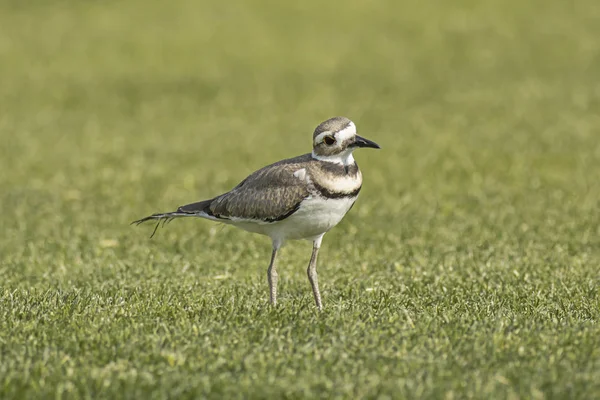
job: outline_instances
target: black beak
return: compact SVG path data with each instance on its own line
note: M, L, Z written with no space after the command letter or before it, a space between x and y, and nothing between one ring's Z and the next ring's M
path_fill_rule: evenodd
M380 146L376 143L370 140L364 138L360 136L356 135L354 146L362 148L369 148L380 149Z

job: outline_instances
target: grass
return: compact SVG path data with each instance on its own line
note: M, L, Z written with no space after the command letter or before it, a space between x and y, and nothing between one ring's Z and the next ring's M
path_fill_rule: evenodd
M600 9L595 1L406 1L325 3L310 0L293 5L273 0L213 2L3 0L0 4L0 201L0 398L483 398L596 398L600 396L600 182ZM270 252L268 239L205 221L177 220L150 240L151 227L129 227L132 220L228 190L250 172L270 162L310 151L310 134L319 121L343 114L356 121L360 134L381 144L384 150L356 152L366 180L359 201L343 222L326 236L320 256L320 281L326 311L316 313L305 271L311 244L297 241L286 246L280 258L280 306L268 307L266 269Z

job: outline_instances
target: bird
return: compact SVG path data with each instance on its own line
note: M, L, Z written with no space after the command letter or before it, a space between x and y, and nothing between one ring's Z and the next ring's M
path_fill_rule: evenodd
M319 124L313 132L313 152L273 163L254 172L229 191L213 198L181 206L174 212L157 213L132 222L137 225L149 221L157 221L152 237L161 223L165 224L176 218L193 217L206 219L231 225L247 231L268 236L272 242L272 250L267 273L270 305L277 305L277 289L278 283L277 258L281 248L287 240L312 240L312 251L307 272L317 309L322 311L323 305L318 283L317 258L324 235L341 221L354 204L362 187L362 174L353 156L353 152L359 148L381 149L378 144L357 134L356 125L347 117L333 117Z

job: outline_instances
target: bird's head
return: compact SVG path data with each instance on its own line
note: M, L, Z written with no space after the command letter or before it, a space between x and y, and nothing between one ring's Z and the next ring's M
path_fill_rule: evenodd
M313 136L313 150L312 155L315 159L347 165L353 163L352 152L358 148L365 147L379 149L379 145L372 141L364 138L356 134L356 126L351 120L345 117L334 117L323 122L316 127Z

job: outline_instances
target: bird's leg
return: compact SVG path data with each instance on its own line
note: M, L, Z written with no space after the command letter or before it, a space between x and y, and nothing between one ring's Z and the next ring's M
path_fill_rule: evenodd
M278 276L276 268L276 259L278 248L274 246L273 249L271 259L267 273L268 277L269 286L270 292L270 301L271 305L277 305L277 290Z
M317 259L323 235L317 239L313 241L313 249L311 257L307 271L308 277L311 284L316 305L319 310L322 310L322 302L318 284L317 265Z

